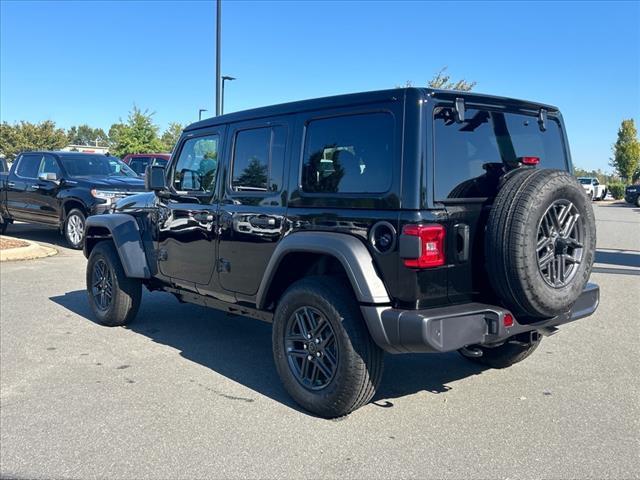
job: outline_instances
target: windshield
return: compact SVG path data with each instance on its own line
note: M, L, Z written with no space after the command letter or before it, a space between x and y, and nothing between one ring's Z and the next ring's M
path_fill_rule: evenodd
M61 161L67 173L73 177L117 176L132 177L137 177L137 174L123 162L114 157L110 157L99 155L79 155L77 156L62 156Z
M581 184L587 185L591 184L591 179L585 178L580 178L579 180Z
M547 168L568 170L562 128L558 120L549 116L543 129L541 129L536 116L521 113L469 108L465 113L465 119L461 123L456 122L453 109L446 107L437 107L434 111L434 138L435 170L434 192L437 199L454 198L476 198L489 197L495 194L498 179L505 164L516 166L522 157L538 157L539 163L538 168Z

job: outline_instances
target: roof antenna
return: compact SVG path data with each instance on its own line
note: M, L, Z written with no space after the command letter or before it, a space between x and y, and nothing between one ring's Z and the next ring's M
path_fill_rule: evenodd
M465 118L465 108L464 99L459 97L455 99L454 114L455 112L455 122L460 123L464 122Z
M538 124L541 131L546 131L547 113L546 109L542 108L539 110L538 117Z

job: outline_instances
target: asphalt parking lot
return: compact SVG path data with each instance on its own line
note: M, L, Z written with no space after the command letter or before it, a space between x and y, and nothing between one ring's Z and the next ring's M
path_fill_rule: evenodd
M564 327L557 335L544 339L537 353L522 363L505 370L488 370L472 364L456 354L387 356L382 386L373 402L338 422L316 418L300 410L282 389L271 358L270 325L189 305L180 305L170 294L146 293L137 320L128 328L105 328L92 321L84 293L85 260L81 252L66 249L54 231L28 225L15 225L8 234L54 245L61 253L41 260L5 263L0 266L0 473L3 478L295 478L306 477L375 478L639 478L640 463L640 209L621 204L597 203L598 253L592 280L601 285L601 305L596 315Z

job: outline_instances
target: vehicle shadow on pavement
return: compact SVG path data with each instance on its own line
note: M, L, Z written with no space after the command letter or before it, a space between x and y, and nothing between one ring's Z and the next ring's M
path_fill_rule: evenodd
M255 391L300 412L308 414L293 402L282 386L273 363L271 345L271 324L190 304L180 304L173 296L163 293L150 293L145 291L140 310L135 320L126 329L145 336L156 342L177 349L184 358L197 363ZM438 394L450 391L449 382L481 373L483 368L466 360L456 353L433 355L385 355L385 371L380 388L372 402L379 407L392 407L393 403L388 400L423 391ZM95 324L84 289L49 298L53 302Z
M592 272L595 273L614 274L625 275L640 275L640 251L619 250L619 251L607 249L608 250L596 250L595 259L596 266L593 267ZM609 265L616 266L612 268L601 265ZM619 268L621 267L631 267L629 268Z
M596 250L595 259L595 263L608 264L632 267L640 268L640 251L620 250L617 251L610 249L605 250Z
M47 243L53 245L57 248L64 248L69 249L64 238L60 233L58 228L22 223L15 223L8 226L6 234L12 237L32 241L39 243Z

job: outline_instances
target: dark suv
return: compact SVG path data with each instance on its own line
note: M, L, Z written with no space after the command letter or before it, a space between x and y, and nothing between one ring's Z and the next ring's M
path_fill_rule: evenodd
M599 287L587 283L592 267L596 238L593 210L578 181L571 174L571 162L561 115L556 107L524 101L466 93L408 88L317 99L235 113L201 121L186 128L166 169L150 166L146 176L147 187L154 191L117 201L113 214L89 218L86 243L88 299L96 317L105 325L124 325L136 316L143 287L170 292L181 300L273 322L274 363L287 391L302 407L327 418L346 414L371 400L381 379L384 353L460 351L467 359L500 369L526 358L556 326L593 314L599 301Z

